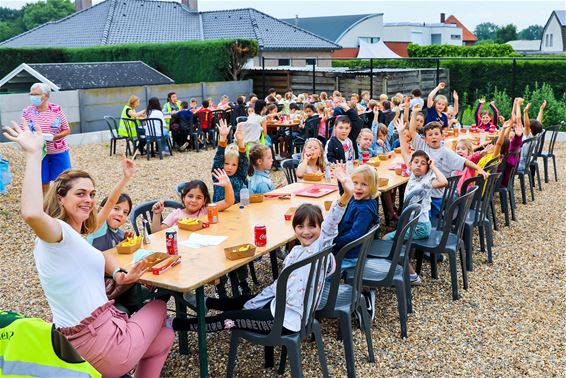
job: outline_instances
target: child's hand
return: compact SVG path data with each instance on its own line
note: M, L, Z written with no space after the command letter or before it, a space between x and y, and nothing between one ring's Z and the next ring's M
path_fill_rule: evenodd
M547 102L548 101L544 100L540 107L541 110L544 110L547 104Z
M484 179L487 179L489 175L487 172L480 168L477 172L478 174L483 176Z
M308 151L309 152L305 152L304 156L306 160L310 160L311 159L313 155L312 156L312 152Z
M444 89L446 85L444 82L440 82L438 86L439 89Z
M521 106L522 104L523 106L524 100L523 98L522 98L516 98L516 100L517 104Z
M495 101L492 100L490 103L491 106L495 106Z
M164 202L162 201L157 201L152 207L152 212L155 214L162 214L164 209Z
M384 141L380 139L377 139L376 143L380 146L383 147L384 143Z
M414 105L412 110L413 114L415 114L419 113L422 109L421 105L417 103L417 104Z
M500 124L504 125L505 123L505 119L504 117L500 115L498 118Z
M12 121L11 126L3 128L3 134L7 139L20 145L25 152L32 153L41 153L44 143L42 133L40 127L36 127L35 131L31 131L26 120L22 118L23 131L16 122Z
M403 120L402 120L399 118L395 120L395 124L394 124L397 131L400 136L405 126ZM378 140L379 142L379 139Z
M345 164L341 163L338 163L334 165L333 169L333 173L336 179L341 183L345 193L352 194L354 190L354 186L352 181L348 174L346 173Z
M374 116L374 120L379 114L379 106L375 105L377 106L374 106L373 110Z
M484 104L486 100L484 98L480 98L482 99L479 99L479 104Z
M220 139L225 140L226 140L229 134L231 127L232 126L228 126L226 120L224 119L220 119L219 124L218 130L220 137Z
M524 109L524 111L528 111L530 109L531 105L531 103L527 103L527 104Z
M459 99L457 91L454 90L453 93L453 97L454 101L458 101Z
M135 237L136 235L134 231L126 231L124 234L124 240L126 240L126 239Z
M133 160L126 158L125 153L123 156L122 162L123 174L126 178L130 179L133 175L135 171L135 164Z
M138 281L141 276L145 273L148 267L147 264L147 260L143 259L135 264L126 274L116 275L116 283L120 285L132 284Z
M432 159L430 159L428 163L429 163L429 168L432 170L436 168L436 164L434 160Z
M213 178L214 178L218 181L213 183L213 185L224 187L231 185L229 178L226 172L222 169L215 169L212 173Z

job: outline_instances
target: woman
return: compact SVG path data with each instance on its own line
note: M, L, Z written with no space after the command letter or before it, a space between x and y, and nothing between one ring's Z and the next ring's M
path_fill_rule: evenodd
M137 113L135 109L140 106L140 99L136 96L132 95L129 99L127 104L125 105L123 109L120 117L120 121L118 131L118 136L126 136L137 137L137 132L135 128L130 122L126 126L126 122L123 119L127 118L132 119L141 118L145 117L146 112L147 111L143 110ZM129 128L130 135L127 133Z
M25 121L22 128L12 121L12 128L5 128L4 136L22 147L26 157L26 164L22 188L22 217L38 236L33 253L39 277L53 315L53 321L58 330L65 335L82 357L106 377L120 377L137 365L136 376L145 377L158 377L166 359L174 338L174 331L164 326L166 311L165 302L158 300L148 303L130 318L115 307L113 301L107 301L104 283L104 273L111 275L118 284L128 284L136 282L146 269L147 263L143 260L134 265L128 272L122 270L110 254L102 254L88 243L82 236L93 232L97 227L97 219L94 182L86 172L78 170L66 170L52 184L43 201L40 176L43 138L39 127L32 133Z

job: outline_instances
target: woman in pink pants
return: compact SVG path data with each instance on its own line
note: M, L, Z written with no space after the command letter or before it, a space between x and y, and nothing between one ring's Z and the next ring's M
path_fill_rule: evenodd
M23 119L23 130L13 122L13 127L5 129L4 136L20 145L25 152L26 162L22 191L22 216L37 236L33 253L40 280L52 312L54 325L66 336L81 355L96 369L106 377L120 377L136 367L136 377L159 377L174 338L173 330L165 326L166 312L165 302L156 300L146 305L130 318L114 306L113 301L107 300L104 282L104 273L112 275L118 284L128 284L136 282L146 269L146 261L140 261L127 272L121 269L114 258L95 249L82 237L96 230L100 219L105 219L113 204L103 208L96 214L94 182L86 172L72 169L63 172L53 183L43 199L41 184L41 167L43 140L40 128L32 133ZM123 179L113 191L120 192L125 184ZM133 171L133 161L124 165Z

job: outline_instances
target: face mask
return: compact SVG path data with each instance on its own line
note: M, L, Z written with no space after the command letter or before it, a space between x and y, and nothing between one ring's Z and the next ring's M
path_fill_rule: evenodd
M30 95L30 101L32 104L33 105L37 107L37 106L41 105L42 101L41 97L43 97L40 95Z

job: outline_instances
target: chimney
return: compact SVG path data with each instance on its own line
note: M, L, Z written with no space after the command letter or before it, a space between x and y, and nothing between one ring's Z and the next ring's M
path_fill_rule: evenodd
M188 7L190 11L197 12L198 12L198 0L181 0L182 4Z
M298 13L295 17L295 21L294 25L298 27L299 23L299 18Z
M91 7L92 5L92 0L75 0L75 8L77 12Z
M445 13L441 13L440 16L440 21L441 23L445 23Z

